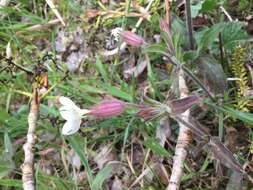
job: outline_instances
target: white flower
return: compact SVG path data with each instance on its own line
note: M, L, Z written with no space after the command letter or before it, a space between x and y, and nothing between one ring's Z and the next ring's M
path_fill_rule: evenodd
M84 115L90 112L90 111L86 109L82 109L77 106L73 101L66 97L61 96L59 99L59 101L63 106L59 109L61 117L66 120L66 122L63 127L62 130L62 134L65 135L69 135L73 134L79 130L81 123L81 121Z
M120 36L123 31L124 30L120 27L117 27L111 30L111 36L114 37L115 41L119 41Z

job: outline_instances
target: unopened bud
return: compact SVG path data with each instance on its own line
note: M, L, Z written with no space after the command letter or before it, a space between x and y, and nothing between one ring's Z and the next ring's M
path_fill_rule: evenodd
M160 27L161 31L168 33L169 33L169 24L163 19L161 19L160 22Z
M133 46L138 47L144 44L145 44L145 40L141 37L134 33L129 31L125 31L127 32L123 32L122 35L123 41L127 43L128 45L132 45Z
M126 105L123 101L118 100L114 99L110 100L105 100L94 106L89 109L90 110L89 114L95 117L100 118L107 118L120 115L124 110Z

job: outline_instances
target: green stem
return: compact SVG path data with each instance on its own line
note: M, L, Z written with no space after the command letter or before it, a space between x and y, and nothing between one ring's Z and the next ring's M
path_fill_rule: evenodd
M212 96L208 90L195 75L186 67L178 61L175 57L176 56L172 56L166 53L163 53L164 56L169 59L172 64L177 67L180 66L183 70L193 81L197 83L208 96L214 103L215 101L215 100L213 96Z

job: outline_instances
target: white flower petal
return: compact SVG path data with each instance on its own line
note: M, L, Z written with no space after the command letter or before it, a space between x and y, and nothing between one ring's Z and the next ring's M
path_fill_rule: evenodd
M81 123L81 120L68 120L64 125L62 129L62 134L65 135L71 135L78 131L80 127Z
M60 106L59 112L60 110L60 115L61 115L63 119L68 120L76 120L81 118L79 113L74 109L67 106L62 106L61 108Z
M72 107L77 107L74 102L70 99L66 97L62 96L60 98L59 96L59 101L62 105Z

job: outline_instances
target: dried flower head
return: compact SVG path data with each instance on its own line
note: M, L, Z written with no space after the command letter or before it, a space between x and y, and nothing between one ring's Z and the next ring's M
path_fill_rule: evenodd
M124 30L120 27L117 27L111 30L111 35L115 40L116 41L118 42L121 34L123 31Z

